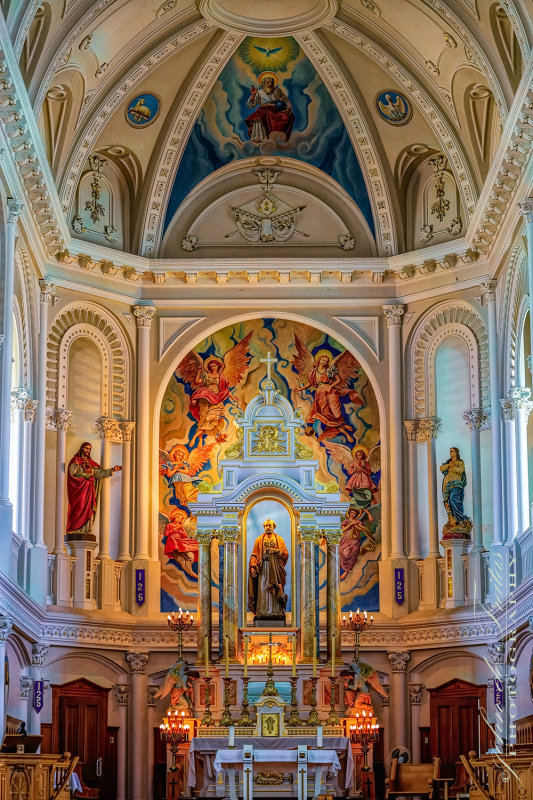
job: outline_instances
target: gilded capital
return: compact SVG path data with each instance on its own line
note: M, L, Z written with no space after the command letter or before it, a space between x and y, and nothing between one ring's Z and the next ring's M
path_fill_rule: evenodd
M463 418L470 430L485 430L491 428L491 417L490 408L473 408L466 410L463 414Z
M156 310L155 306L145 305L136 305L131 308L136 319L137 327L146 327L151 328L152 320Z
M299 526L299 533L302 541L306 541L314 543L318 543L321 537L320 530L315 526Z
M233 543L238 541L240 533L240 527L229 527L225 528L223 527L219 532L219 540L225 543Z
M200 545L210 545L213 539L218 538L221 532L215 529L213 530L197 530L189 534L190 537L197 540Z
M328 546L337 546L339 545L343 535L341 528L336 530L326 530L322 531L324 538L326 538Z
M123 442L131 442L132 440L135 428L135 422L129 421L122 421L118 423L121 433Z
M57 431L67 431L74 417L73 413L71 411L63 409L55 409L54 413L55 419L55 426Z
M38 400L29 398L25 401L24 410L24 422L32 422L34 421L37 408L38 404Z
M420 419L418 422L417 441L427 441L436 438L438 433L442 427L442 423L441 419L435 416Z
M119 422L113 418L105 417L101 417L96 420L93 426L100 439L108 439L116 441L122 441L122 433Z

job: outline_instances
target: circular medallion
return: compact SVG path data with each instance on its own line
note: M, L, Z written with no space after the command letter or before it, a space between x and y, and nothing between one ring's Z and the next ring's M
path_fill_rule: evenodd
M153 93L143 93L134 97L129 103L125 112L126 116L127 122L134 127L141 128L145 127L154 122L160 111L161 105L161 101L159 97Z
M241 0L197 0L197 7L201 15L208 20L227 30L235 30L253 36L262 36L279 37L320 27L330 22L338 10L339 0L293 0L289 3L285 0L268 0L268 2L246 3Z
M395 125L403 125L409 122L412 116L412 107L405 97L393 90L384 90L375 97L376 108L380 117L390 124Z

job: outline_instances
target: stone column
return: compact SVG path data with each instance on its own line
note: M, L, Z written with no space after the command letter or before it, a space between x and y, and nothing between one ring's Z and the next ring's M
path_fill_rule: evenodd
M531 389L524 387L515 387L510 390L508 397L513 404L515 414L516 436L517 487L518 517L518 533L521 533L529 527L530 523L529 489L528 472L527 433L528 418L533 408L533 403L530 399Z
M127 711L130 688L127 684L117 684L113 686L114 696L117 704L118 710L119 731L117 757L117 796L116 800L126 800L127 794L127 776L128 772L127 749L127 738L128 734L127 721Z
M533 197L528 197L518 203L519 210L526 224L527 247L528 259L527 265L528 275L528 285L529 307L530 325L531 347L530 351L533 355Z
M408 507L409 515L409 528L408 535L409 539L408 558L416 561L421 558L418 525L418 513L417 515L418 501L417 439L418 420L405 420L406 437L408 444L409 484L409 503Z
M382 720L379 720L381 728L380 733L383 737L383 754L385 770L387 766L386 762L388 754L391 750L390 739L390 685L384 683L383 688L387 693L387 698L381 697L382 709Z
M472 487L473 516L472 545L469 556L469 577L468 596L470 604L474 603L477 605L484 600L485 589L483 577L484 571L481 554L484 552L482 530L482 488L480 442L480 431L490 427L491 416L489 409L477 408L472 408L464 411L463 418L470 430L471 441Z
M38 404L37 400L28 398L25 403L24 410L23 443L23 461L25 468L22 475L22 519L21 528L25 539L30 540L31 516L33 504L32 487L32 472L31 468L33 453L33 425Z
M23 536L22 523L23 493L23 477L26 471L26 464L24 460L23 440L24 410L27 402L31 397L31 392L25 387L18 387L11 390L11 406L13 441L10 441L10 452L14 455L18 450L19 459L16 469L10 469L10 482L9 495L13 509L12 528L18 535Z
M238 607L237 554L240 531L238 527L222 528L221 538L223 543L224 553L223 598L223 639L221 651L222 658L224 658L225 637L228 636L229 656L234 659L237 655L238 639Z
M55 510L55 544L54 553L66 555L65 540L66 523L65 516L66 470L66 439L67 431L73 419L73 412L63 409L56 409L53 413L55 425L57 432L56 459L56 487Z
M340 598L340 571L339 546L342 536L342 530L329 530L324 533L327 541L327 607L326 611L327 623L326 627L327 633L327 656L330 660L332 656L332 635L335 634L335 659L338 664L341 658L341 638L340 615L341 611Z
M383 305L382 309L386 317L388 332L389 392L389 451L390 467L389 471L391 532L390 537L390 558L401 559L405 557L403 531L403 488L402 405L402 368L401 323L405 308L401 303L392 305Z
M198 615L197 638L197 659L200 664L205 662L205 640L207 636L209 650L212 637L211 579L212 572L211 559L211 541L219 535L217 531L208 531L198 530L192 535L199 542L198 557Z
M420 739L420 710L422 691L424 687L422 684L409 684L409 696L411 708L411 744L410 749L413 763L420 763L421 756Z
M392 740L389 744L391 748L402 745L406 747L408 742L407 727L407 690L406 675L407 665L410 659L410 652L406 651L388 652L388 658L392 668L391 685L392 713L392 725L391 723Z
M46 601L47 591L47 549L44 543L44 502L45 480L45 441L47 352L49 308L56 295L55 285L49 281L40 280L40 303L37 372L37 398L39 402L36 413L35 439L34 444L33 471L34 501L33 511L32 540L33 546L29 552L28 583L32 597L43 606Z
M130 421L123 421L118 424L122 434L122 467L121 500L121 518L118 561L129 561L131 558L131 494L132 476L131 445L135 427L135 423Z
M438 506L438 492L437 469L435 447L435 441L438 433L442 426L441 420L436 417L432 416L419 420L418 440L427 442L428 480L429 522L429 537L430 549L428 557L433 558L440 558L439 543Z
M3 733L5 729L6 714L5 701L6 694L5 687L5 670L3 666L5 664L6 646L7 639L12 629L13 620L8 617L0 617L0 663L3 667L0 670L0 729Z
M498 348L498 339L496 311L496 282L492 280L480 284L480 291L487 307L488 319L489 361L490 373L489 377L490 397L490 405L492 424L491 430L492 438L492 475L493 497L493 544L499 547L503 542L502 487L502 474L500 408Z
M18 217L24 205L13 198L7 198L7 216L5 258L0 267L0 295L2 307L2 326L0 333L2 344L0 351L1 370L0 375L0 542L3 552L9 552L11 542L12 520L12 507L9 496L10 456L10 426L12 363L13 317L15 266L15 240ZM9 559L4 564L4 571L9 571Z
M303 659L307 661L313 661L313 650L316 633L316 592L314 550L319 535L316 527L302 527L298 528L301 541L301 569L302 573L301 586L301 646Z
M126 660L129 666L131 674L132 702L131 724L129 728L131 749L132 800L146 800L148 794L146 757L148 745L147 714L146 698L147 694L147 681L146 668L149 657L148 653L126 652Z
M151 469L150 448L150 335L152 321L155 311L155 307L148 305L137 305L132 308L137 322L137 417L136 442L136 515L135 558L146 560L151 558L149 540L150 520L149 516L150 502L150 473Z
M515 412L514 404L510 398L500 400L502 413L504 421L505 437L505 459L501 466L501 471L505 476L507 516L507 540L510 544L518 532L517 475Z
M47 645L36 643L32 645L32 655L30 673L33 682L42 680L42 670L49 649ZM31 696L30 698L28 717L28 733L32 735L40 735L41 731L41 713L37 713L33 707Z

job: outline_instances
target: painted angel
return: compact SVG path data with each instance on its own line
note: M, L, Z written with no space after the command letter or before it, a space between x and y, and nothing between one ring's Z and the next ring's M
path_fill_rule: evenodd
M357 405L363 405L362 397L352 388L352 384L359 376L360 366L355 358L347 351L334 358L329 350L321 349L314 356L296 334L295 341L297 353L291 365L305 384L293 390L299 394L309 390L315 395L310 413L306 420L307 426L306 433L313 434L313 421L321 422L322 430L318 437L319 441L329 440L342 433L349 442L354 441L353 429L345 419L343 413L341 398L348 396L351 402Z
M193 569L193 564L198 560L198 541L190 537L187 522L188 517L185 511L174 506L170 512L170 517L163 513L159 512L159 535L161 540L165 539L164 550L165 555L177 562L190 578L198 578Z
M335 460L343 466L349 477L346 483L346 489L352 495L352 504L357 508L365 508L377 501L376 495L378 488L372 476L381 469L380 454L380 444L369 450L364 445L356 445L351 449L343 445L332 442L326 442L325 447Z
M165 698L170 692L170 701L172 708L182 708L190 712L194 711L194 700L193 681L199 677L199 673L195 671L189 671L187 662L178 659L169 670L162 685L154 696L156 698Z
M196 501L198 493L198 485L202 480L196 477L201 468L209 461L215 443L198 447L190 451L183 444L177 444L172 447L169 452L160 449L159 456L160 474L165 477L169 486L173 488L176 499L184 506Z
M222 359L215 356L209 356L204 360L192 350L179 365L176 371L176 376L191 385L193 391L190 401L190 412L197 421L197 430L190 442L192 446L197 439L203 436L214 436L217 442L224 442L228 437L222 433L225 423L224 404L227 399L236 404L238 399L230 391L241 382L251 359L248 348L253 332L249 332L241 341L227 351Z
M372 666L363 662L353 661L349 666L349 668L341 671L340 675L344 682L344 698L345 704L351 716L357 713L361 714L364 710L367 716L374 716L373 711L370 690L372 689L384 698L388 696L380 681L376 671Z

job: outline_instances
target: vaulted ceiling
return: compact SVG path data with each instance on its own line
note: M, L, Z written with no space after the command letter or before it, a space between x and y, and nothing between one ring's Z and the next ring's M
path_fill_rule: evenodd
M525 0L277 0L253 3L238 0L85 0L7 0L2 7L71 236L107 247L154 258L297 255L304 251L314 256L391 256L464 236L475 209L529 56L532 33L531 4ZM260 113L254 90L270 73L278 105Z

